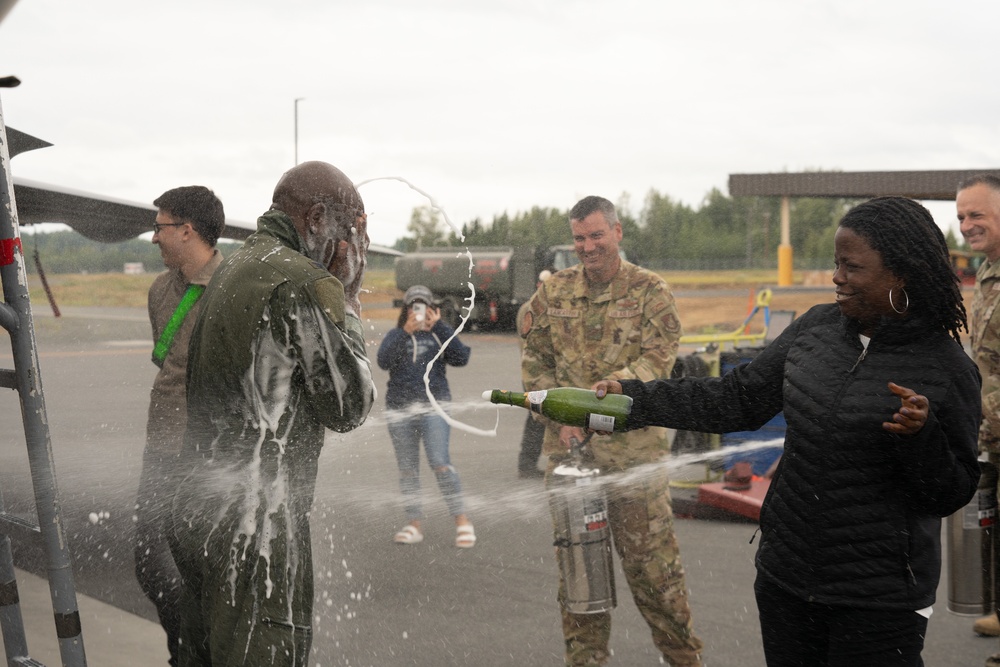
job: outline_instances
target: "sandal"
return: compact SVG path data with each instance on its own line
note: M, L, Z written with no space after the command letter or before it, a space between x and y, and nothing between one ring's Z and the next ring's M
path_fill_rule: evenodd
M459 548L470 548L474 546L476 542L476 537L473 525L471 524L457 526L457 533L455 546Z
M409 545L421 543L423 539L423 534L414 525L408 525L396 533L393 539L395 543Z

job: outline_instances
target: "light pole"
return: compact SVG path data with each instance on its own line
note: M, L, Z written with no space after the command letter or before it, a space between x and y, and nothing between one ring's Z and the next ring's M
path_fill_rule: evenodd
M294 103L294 140L295 160L294 164L298 165L299 161L298 156L298 105L300 101L304 100L304 98L295 98Z

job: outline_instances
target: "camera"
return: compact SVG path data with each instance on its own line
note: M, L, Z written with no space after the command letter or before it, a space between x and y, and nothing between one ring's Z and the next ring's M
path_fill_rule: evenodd
M417 322L422 322L425 320L426 316L427 305L421 302L415 302L411 307L413 313Z

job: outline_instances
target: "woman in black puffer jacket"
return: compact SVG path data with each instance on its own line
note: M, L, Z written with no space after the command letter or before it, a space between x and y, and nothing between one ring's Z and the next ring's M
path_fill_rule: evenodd
M979 372L959 343L959 330L967 326L958 280L951 268L943 235L924 206L905 198L878 198L855 207L841 220L835 239L836 304L816 306L794 322L754 359L722 377L597 383L597 392L625 393L635 399L629 428L651 425L720 433L758 428L783 409L787 424L784 452L761 510L755 587L767 665L917 666L940 574L940 520L967 504L978 484L977 435L981 414Z

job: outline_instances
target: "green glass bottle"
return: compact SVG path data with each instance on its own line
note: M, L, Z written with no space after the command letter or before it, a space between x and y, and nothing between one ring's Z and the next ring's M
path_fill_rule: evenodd
M541 414L557 422L567 425L608 432L626 430L628 417L631 411L632 398L621 394L608 394L602 399L598 399L594 391L570 387L562 387L525 393L496 390L483 392L483 398L497 404L507 404L522 407Z

